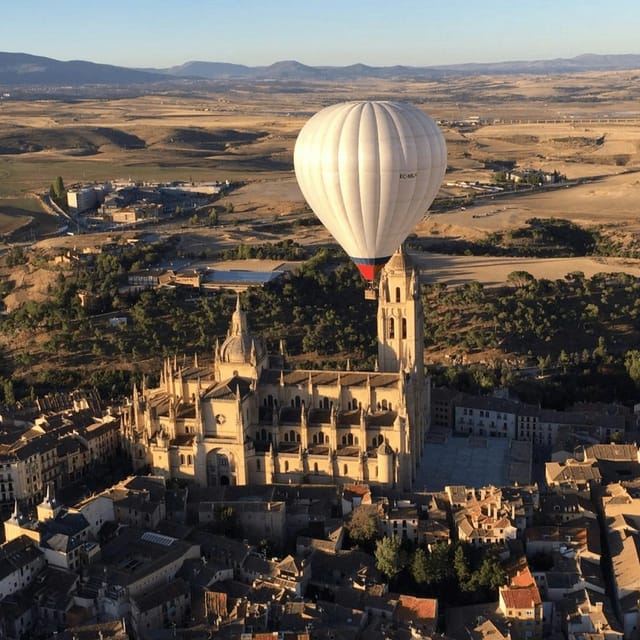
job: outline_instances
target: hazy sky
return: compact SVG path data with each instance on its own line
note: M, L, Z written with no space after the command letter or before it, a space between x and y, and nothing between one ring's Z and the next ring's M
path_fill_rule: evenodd
M250 65L268 65L279 60L295 60L310 65L346 65L359 62L383 66L398 64L420 66L455 63L545 59L591 53L607 54L640 53L640 2L634 0L325 0L27 0L4 0L0 22L0 51L22 52L64 60L78 59L132 67L167 67L193 60L228 62Z

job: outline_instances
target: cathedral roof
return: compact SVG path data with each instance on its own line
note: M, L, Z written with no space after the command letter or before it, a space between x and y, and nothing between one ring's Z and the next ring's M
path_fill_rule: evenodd
M262 371L259 384L268 384L279 385L282 375L285 385L296 385L306 384L310 381L315 386L333 386L339 383L344 387L353 386L365 386L369 383L371 387L380 387L396 385L401 377L399 373L368 372L312 370L288 370L282 371L275 369L267 369Z
M236 397L239 389L241 399L246 397L251 391L251 380L240 376L235 376L216 385L205 393L204 398L233 399Z

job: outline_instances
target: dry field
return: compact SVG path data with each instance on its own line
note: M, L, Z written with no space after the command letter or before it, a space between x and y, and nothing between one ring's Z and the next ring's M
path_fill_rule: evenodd
M178 92L122 99L22 102L7 100L0 101L0 233L5 234L31 220L36 234L50 232L55 223L28 207L28 194L46 191L55 176L62 176L67 186L87 181L126 178L137 180L235 180L247 182L222 202L233 205L234 213L222 221L225 229L183 232L182 245L197 248L225 247L238 242L276 241L287 237L253 228L255 224L305 212L305 205L292 172L292 151L296 135L311 114L333 102L355 99L401 99L414 102L442 121L449 151L449 170L444 182L490 180L492 161L511 160L521 166L561 172L571 179L585 179L582 185L525 195L496 197L462 210L430 215L415 230L420 237L479 238L492 231L517 227L533 216L566 218L585 226L605 225L624 238L640 235L637 211L640 195L640 129L640 71L565 76L516 76L450 79L436 82L357 82L341 85L290 83L240 84L187 94ZM503 281L514 267L511 261L435 257L427 270L433 277L480 280L489 283ZM638 270L630 260L614 264L588 261L579 266L569 262L537 260L525 269L561 278L568 271ZM321 227L304 228L290 235L303 244L328 241L328 236ZM489 123L479 127L450 125L474 117ZM47 246L86 241L78 237L46 241ZM461 195L463 190L443 184L441 196ZM100 242L100 238L87 238L86 242Z

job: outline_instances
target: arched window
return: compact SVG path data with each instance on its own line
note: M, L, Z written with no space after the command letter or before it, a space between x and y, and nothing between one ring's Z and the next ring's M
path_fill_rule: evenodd
M285 472L288 472L289 470L289 463L290 462L286 461L284 463L284 468Z
M401 325L401 335L403 339L407 339L407 322L406 318L402 318Z
M295 442L296 440L296 435L294 430L291 430L289 434L289 438L291 442Z
M312 440L314 444L317 444L318 442L318 438L317 434L314 434Z
M300 407L301 405L301 401L300 396L296 396L295 399L295 405L296 407Z
M296 440L298 443L301 442L301 437L300 433L297 433L296 436Z
M375 476L377 479L378 475L378 465L376 465L375 468Z
M346 464L344 464L343 469L343 474L344 476L348 476L348 465Z
M394 318L389 318L388 328L389 332L388 338L393 339L395 336Z
M372 445L374 448L379 444L378 441L378 439L375 435L372 440Z
M318 434L318 441L320 444L324 444L325 441L325 437L323 432L321 430Z
M382 401L382 409L385 410L387 409L387 401L388 400L384 399Z
M316 462L315 461L313 469L316 474L318 471L318 463Z
M192 456L189 454L187 457L187 463L188 465L192 465Z
M188 434L190 433L189 426L185 426L185 433Z
M392 404L390 401L388 404L388 408L391 412L392 408Z
M395 302L401 302L401 291L400 287L396 287L395 290Z
M269 393L266 400L267 406L273 406L274 402L273 396L270 394Z
M285 432L284 435L284 441L287 442L289 441L288 435L289 434Z
M185 461L184 455L182 454L180 454L180 464L183 465L184 465Z
M267 439L266 429L263 428L261 432L261 439L266 441Z
M353 434L349 433L347 437L347 444L349 445L354 445Z
M256 459L256 469L257 471L261 471L261 463L260 459Z
M329 409L329 399L325 397L323 400L323 408L328 409Z

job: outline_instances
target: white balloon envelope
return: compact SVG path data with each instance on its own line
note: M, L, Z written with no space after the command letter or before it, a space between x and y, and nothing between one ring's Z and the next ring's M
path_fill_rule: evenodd
M373 280L386 262L426 213L438 191L446 169L447 154L443 135L433 119L412 105L402 103L378 101L359 101L336 104L324 109L312 116L299 133L294 150L294 165L297 181L305 199L316 215L355 263L366 280Z

